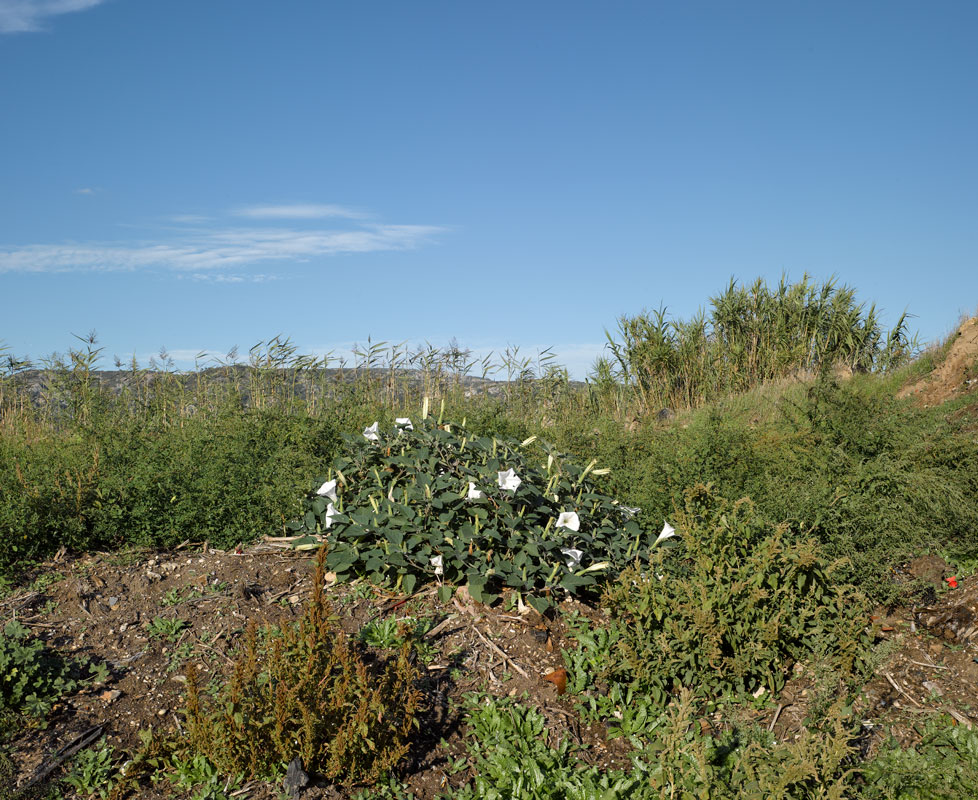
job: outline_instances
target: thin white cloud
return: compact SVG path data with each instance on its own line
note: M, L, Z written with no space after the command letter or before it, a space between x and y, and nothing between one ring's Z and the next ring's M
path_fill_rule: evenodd
M82 187L84 188L79 188L73 191L75 194L84 195L94 195L97 190L93 188L89 187Z
M33 32L43 30L45 21L50 17L86 10L102 4L106 0L0 0L0 33Z
M271 205L249 206L235 209L232 213L238 216L259 219L324 219L329 218L362 219L366 216L361 212L337 205L327 204L289 204L285 205Z
M244 274L238 274L212 273L192 273L189 277L196 282L215 283L260 283L277 280L278 276L263 274L256 274L252 275Z
M200 273L241 268L261 263L288 261L304 261L333 255L413 249L445 229L428 225L372 225L350 230L296 230L284 228L256 228L238 227L213 230L188 229L176 231L165 241L45 244L36 244L18 247L0 247L0 272L135 271L149 269L162 269L180 272Z

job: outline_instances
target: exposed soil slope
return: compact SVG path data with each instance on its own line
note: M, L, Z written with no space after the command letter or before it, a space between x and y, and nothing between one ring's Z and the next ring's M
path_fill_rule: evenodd
M66 653L83 654L110 667L109 681L68 698L55 712L47 729L25 731L15 743L16 785L24 785L57 752L97 725L117 748L137 746L140 728L180 729L184 670L192 659L205 683L227 681L233 652L249 619L273 624L297 618L311 590L312 568L309 556L263 544L240 553L197 549L128 557L104 554L47 565L48 573L62 576L42 588L17 593L0 602L0 616L19 619L52 647ZM429 591L407 599L378 594L363 584L329 586L328 595L344 627L352 634L373 618L425 618L439 624L428 639L424 686L427 702L421 732L408 761L406 781L418 798L432 798L469 777L467 769L453 775L452 761L464 754L463 726L453 703L470 690L486 691L497 696L523 694L546 718L551 742L567 737L590 745L588 758L603 766L627 766L627 748L622 739L607 740L601 725L581 726L569 695L560 696L545 676L563 665L559 649L571 646L559 618L548 622L534 613L521 617L471 603L440 603ZM949 590L945 564L910 565L910 572L933 583L918 608L898 610L874 623L881 637L892 642L892 653L863 693L860 713L868 722L867 752L880 747L891 728L903 742L914 741L914 726L924 715L948 714L963 724L978 723L978 577L963 579ZM756 719L784 740L797 734L807 713L816 677L800 667L781 695L756 712ZM280 785L248 784L249 797L277 797ZM304 799L347 796L321 785L303 792ZM600 620L593 610L575 603L572 608ZM177 620L185 624L169 636L160 633L174 628Z
M929 375L919 381L904 387L898 392L898 397L913 397L917 404L925 407L937 405L963 393L978 391L978 317L972 317L964 322L959 328L943 363Z

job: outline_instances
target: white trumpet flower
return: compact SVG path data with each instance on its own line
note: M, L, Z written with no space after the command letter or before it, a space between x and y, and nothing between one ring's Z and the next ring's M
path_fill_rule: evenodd
M522 481L516 474L514 470L511 467L508 471L497 473L497 479L499 487L506 490L515 491L521 485Z
M339 513L334 507L333 503L328 503L326 511L325 520L324 524L326 529L328 529L332 526L333 522L333 517L337 516Z
M675 530L668 522L664 522L664 526L653 545L654 546L665 540L676 536Z
M561 512L556 523L556 527L564 527L575 532L579 531L580 527L580 520L578 514L575 512Z
M323 483L316 492L317 495L325 497L335 502L337 499L337 495L336 490L337 482L335 479Z
M439 576L443 575L443 555L437 555L430 558L430 563L435 569L435 575Z
M373 424L364 429L363 436L367 439L371 441L379 441L378 428L378 422L375 421Z
M476 488L476 484L473 482L468 482L468 490L467 499L474 500L483 498L484 493Z
M561 553L567 557L567 565L569 569L574 569L579 566L584 554L582 550L571 548L561 548Z
M413 425L410 419L406 417L402 418L395 418L395 424L405 430L414 430Z

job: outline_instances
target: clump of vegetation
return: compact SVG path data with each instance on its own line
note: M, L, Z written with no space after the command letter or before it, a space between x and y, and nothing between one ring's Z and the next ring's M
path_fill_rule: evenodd
M538 710L508 699L499 700L471 694L465 704L469 729L468 750L473 759L475 775L469 784L450 793L457 800L567 800L574 798L640 799L658 797L640 774L628 774L622 771L604 771L583 761L581 748L564 738L552 746L547 741L545 719Z
M712 483L715 492L732 501L747 496L755 503L758 515L774 526L786 521L792 529L818 540L822 554L830 560L844 558L833 578L856 585L876 603L893 603L903 587L893 581L894 568L920 554L940 552L966 561L978 551L978 446L965 423L900 403L873 376L860 376L840 383L829 378L778 392L773 401L760 396L719 404L691 413L682 426L638 431L617 455L611 451L602 457L616 468L609 477L617 497L644 509L639 521L665 516L684 504L684 491L697 483Z
M862 774L866 784L865 796L867 800L890 798L897 800L928 800L932 798L965 797L974 792L974 787L978 785L978 730L958 725L949 717L942 715L922 723L918 726L919 742L911 747L901 747L891 738L881 745L876 756L863 767Z
M269 778L280 776L289 762L298 757L308 770L346 784L371 783L379 779L407 753L421 697L414 685L419 675L412 662L410 641L405 643L398 653L384 662L369 664L331 619L331 610L323 594L324 566L320 556L311 600L301 621L261 635L254 624L247 629L244 646L236 660L230 681L212 706L202 697L195 668L188 666L186 714L190 746L194 754L204 756L224 774Z
M453 585L466 584L473 599L490 603L508 589L543 612L557 598L589 591L636 559L645 562L655 544L633 519L638 509L625 508L597 488L589 476L606 474L593 461L582 467L534 437L521 443L506 438L472 436L461 426L442 424L426 417L416 429L406 420L389 432L372 425L362 436L347 436L346 454L334 460L329 480L306 498L304 518L289 525L295 532L310 534L295 543L300 547L325 544L327 567L341 577L365 576L376 582L386 581L409 593L425 583L439 581L446 600Z
M712 298L709 316L702 311L689 321L668 319L665 309L618 319L621 342L608 335L614 360L601 363L597 372L634 385L645 410L660 408L695 408L727 394L746 391L764 382L801 373L814 374L838 367L860 372L889 370L906 362L918 349L916 342L908 338L906 312L888 333L882 329L876 309L857 303L855 289L837 286L833 279L818 286L807 277L789 286L784 276L773 290L760 278L748 287L731 282L724 292Z
M865 603L845 586L835 583L832 566L821 561L814 541L790 536L786 526L771 526L759 517L748 499L731 504L715 495L708 486L697 486L687 493L685 509L676 518L682 546L667 558L657 554L647 567L632 566L606 589L603 602L620 630L621 671L631 683L664 704L675 691L691 686L700 697L781 689L791 665L817 651L832 657L841 673L851 674L867 644L862 632L866 624Z
M106 678L107 671L104 665L93 665L86 660L67 659L50 650L17 620L10 620L0 633L0 712L12 712L42 719L60 698L75 691L87 682Z
M63 781L73 788L79 796L87 798L97 797L104 800L112 796L113 789L120 783L115 758L115 748L103 738L97 744L78 753L73 760L72 769Z
M513 349L479 362L454 342L443 351L367 342L349 369L341 358L301 356L287 339L259 343L245 356L179 373L164 353L146 369L117 362L116 373L98 372L95 337L40 366L6 357L0 365L0 581L55 552L137 545L168 548L191 537L225 549L289 527L303 547L322 547L320 569L386 583L407 594L435 584L443 601L461 584L478 600L523 600L552 615L562 598L603 599L607 613L595 624L564 616L579 646L566 652L567 688L582 722L596 722L631 746L632 768L604 769L581 742L556 740L541 714L512 700L468 702L470 757L454 766L474 772L456 796L472 798L743 798L925 798L967 793L975 780L975 733L933 722L920 727L920 744L900 750L888 744L874 760L859 759L860 721L849 706L850 690L868 669L861 593L887 604L909 590L893 578L901 563L926 552L971 565L978 551L978 451L968 397L943 408L916 409L892 396L900 380L936 364L941 354L897 371L915 349L902 316L888 333L848 288L804 280L729 286L693 321L670 320L664 311L620 319L618 336L586 385L572 383L547 350L534 359ZM249 776L277 777L292 758L341 785L369 785L372 798L407 797L391 769L404 756L420 703L413 664L431 658L439 643L420 640L431 620L377 619L349 641L332 623L319 574L315 599L300 622L281 631L249 629L230 684L211 702L188 667L187 737L154 730L135 754L116 753L103 744L77 757L71 784L79 794L120 794L150 780L215 800L232 795ZM61 660L13 623L0 638L0 719L9 743L31 714L42 715L83 680L86 667ZM752 721L800 659L828 678L796 739L782 743ZM329 466L321 487L297 506L296 488ZM179 621L158 619L148 626L158 636L180 639ZM0 732L0 783L14 771L10 748ZM505 379L474 387L463 380L472 370ZM194 652L188 642L171 650L171 670ZM424 414L430 396L444 405L438 422ZM678 537L656 538L664 518L676 525ZM375 419L378 424L343 443L339 430L359 430ZM174 607L190 595L174 588L165 601ZM395 413L425 420L411 427Z

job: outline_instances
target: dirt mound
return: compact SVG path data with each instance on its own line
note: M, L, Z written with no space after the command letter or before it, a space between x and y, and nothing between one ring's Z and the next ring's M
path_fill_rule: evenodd
M978 317L972 317L964 322L959 328L944 360L934 371L920 381L903 387L898 393L897 397L913 397L918 405L926 407L940 404L963 393L978 391Z
M109 743L122 749L137 747L140 728L183 732L182 708L187 666L193 662L208 689L227 682L235 654L248 621L280 625L298 618L312 589L313 569L309 555L264 544L238 552L196 549L138 555L102 554L47 564L37 580L0 601L0 619L16 618L49 646L64 653L88 657L108 667L108 680L62 699L45 728L25 730L13 740L14 786L24 786L68 747L105 735ZM561 614L551 621L534 614L521 616L456 598L442 604L430 589L402 598L363 583L327 586L327 596L343 628L353 637L368 623L427 621L432 626L423 637L421 686L426 699L419 734L407 759L405 781L418 800L430 800L471 777L451 766L465 757L464 725L457 709L464 694L476 690L500 696L522 696L545 717L549 742L569 737L588 748L582 758L603 768L628 768L628 746L624 738L609 739L603 724L582 724L570 694L560 696L561 648L574 646ZM954 578L943 561L932 556L908 564L906 572L932 584L918 607L891 610L867 620L867 628L890 644L885 661L863 690L859 703L868 730L867 751L884 745L886 730L906 745L915 742L917 723L926 716L947 715L963 726L978 724L978 622L978 576ZM788 686L753 715L782 741L797 736L809 715L819 677L816 669L798 664ZM279 798L282 785L251 781L234 792L260 800ZM339 800L353 796L319 783L304 790L302 798ZM580 612L600 622L600 611L570 600L561 610ZM174 796L147 786L138 796L152 800ZM59 767L47 780L56 780L65 770Z
M56 707L46 728L26 730L13 742L14 786L22 786L43 771L54 755L94 731L120 749L137 747L139 729L181 730L186 666L193 661L204 685L215 688L229 679L234 656L249 621L277 626L299 618L311 593L314 567L309 555L264 544L237 552L198 549L140 555L104 554L46 564L40 581L0 601L0 620L16 618L51 647L69 655L86 656L108 667L109 679L67 698ZM526 694L544 716L556 739L571 734L590 744L596 762L627 764L623 739L606 743L601 726L577 726L572 701L559 695L549 675L562 666L561 645L567 645L562 624L533 614L521 617L471 602L438 602L433 589L400 598L364 583L328 585L326 595L346 632L354 636L368 622L426 620L434 626L425 637L423 689L426 699L420 734L409 757L407 781L418 798L435 798L452 782L466 778L446 773L450 760L465 754L458 712L452 710L466 692L483 689L498 696ZM278 798L280 786L251 781L247 786L252 798ZM302 794L305 799L338 796L313 787ZM145 790L140 797L167 797Z

